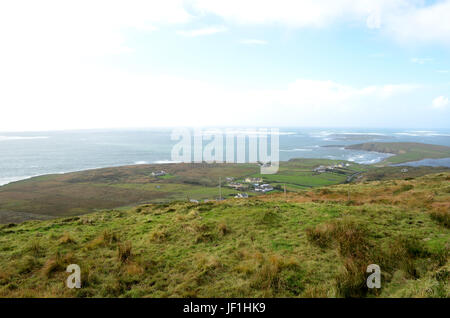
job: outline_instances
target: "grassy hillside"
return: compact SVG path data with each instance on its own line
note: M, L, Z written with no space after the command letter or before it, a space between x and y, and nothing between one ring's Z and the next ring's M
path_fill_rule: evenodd
M67 216L84 214L96 210L116 208L154 202L162 203L175 200L198 199L215 199L219 196L218 185L220 176L223 182L222 193L224 197L234 196L238 191L225 187L225 177L233 177L239 180L250 176L263 178L275 187L282 187L285 183L289 191L296 191L313 187L335 184L344 182L348 176L367 167L356 164L335 171L318 174L313 172L313 168L322 165L330 165L343 161L338 161L318 159L302 159L281 162L280 171L274 175L259 175L259 166L252 164L176 164L154 165L139 165L99 169L63 174L42 176L16 182L0 187L0 221L5 220L11 222L17 219L15 212L21 212L28 220L32 214L48 216ZM169 174L163 177L152 177L151 172L164 169Z
M115 210L98 212L87 215L6 225L0 227L0 297L7 297L307 297L449 297L450 201L450 173L441 173L410 180L382 181L325 187L290 193L286 197L281 193L246 199L236 199L198 204L179 202L164 204L150 204L121 211ZM382 272L382 290L368 290L365 285L367 264L379 264ZM79 264L82 271L82 289L65 288L66 266L72 263Z
M370 142L372 143L367 143L352 145L345 147L348 149L372 151L395 154L393 156L385 159L382 163L387 164L395 164L419 160L427 158L443 158L450 157L450 147L429 144L406 142L393 142L389 143L381 142Z
M358 182L372 181L387 180L391 180L408 179L420 177L425 175L430 174L442 172L450 172L450 168L444 167L440 167L420 166L416 167L404 166L387 166L383 167L378 167L365 171L352 180Z

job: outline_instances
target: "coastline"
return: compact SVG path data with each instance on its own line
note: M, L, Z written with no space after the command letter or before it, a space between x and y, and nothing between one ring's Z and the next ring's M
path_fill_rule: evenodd
M71 170L56 172L51 172L42 174L38 174L30 176L5 178L0 178L0 188L6 185L13 183L31 179L33 178L54 175L61 175L71 173L92 171L93 170L113 168L128 167L144 165L167 165L181 163L176 161L166 160L158 160L153 162L142 162L131 164L123 164L104 166L94 167L85 169L75 170ZM383 161L386 158L376 159L379 161L368 163L363 162L359 163L355 161L342 159L342 161L346 161L368 166L376 164ZM293 159L298 159L321 160L326 159L335 160L339 160L341 159L327 158L309 158L300 157L296 158L293 158L279 162L286 162ZM5 179L12 179L4 182Z
M83 169L74 170L70 170L57 172L51 172L42 174L38 174L29 176L17 177L10 177L0 178L0 188L5 185L10 184L16 182L27 180L32 178L45 176L52 175L60 175L70 173L80 172L84 172L92 170L112 168L125 167L129 166L150 165L171 164L180 163L175 161L165 160L158 160L150 163L146 161L136 162L132 164L121 164L115 165L101 166ZM5 182L2 180L9 180L7 179L12 179Z
M0 178L0 188L6 185L13 183L31 179L33 178L52 175L61 175L70 173L91 171L92 170L126 167L132 166L147 165L165 165L181 163L176 161L164 160L158 160L153 162L142 162L131 164L123 164L104 166L94 167L85 169L77 170L70 170L59 172L54 172L34 175L30 176L26 176L6 178ZM379 159L375 162L367 163L362 162L357 164L372 166L411 166L415 167L419 166L442 167L450 167L450 157L438 158L425 158L420 160L416 160L408 161L396 164L392 163L382 164L388 158L397 154L386 153L375 151L366 151L369 152L376 153L385 155L387 154L392 155L385 158ZM306 158L300 157L292 159L301 159L320 160L325 158ZM449 161L442 165L437 165L433 163L437 162L442 161ZM427 164L415 164L420 162L429 163ZM341 160L344 161L355 162L350 160ZM336 158L331 160L337 160ZM3 181L6 179L8 181Z

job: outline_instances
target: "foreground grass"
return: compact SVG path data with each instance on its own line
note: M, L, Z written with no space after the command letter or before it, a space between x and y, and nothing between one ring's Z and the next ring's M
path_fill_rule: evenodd
M146 205L123 211L111 210L82 216L42 221L31 221L18 225L4 225L0 230L0 297L446 297L450 296L449 279L450 271L449 254L450 230L449 225L450 173L441 173L410 180L386 181L334 186L285 195L277 194L243 200L236 199L198 204L182 202ZM365 287L366 267L372 263L379 264L382 271L382 290L369 290ZM82 272L82 289L65 288L66 266L73 263L79 264Z

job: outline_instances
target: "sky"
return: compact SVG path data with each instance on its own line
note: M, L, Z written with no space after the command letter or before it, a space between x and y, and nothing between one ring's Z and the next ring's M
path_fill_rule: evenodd
M33 131L104 128L187 127L201 126L216 127L332 127L450 129L450 0L431 1L417 0L178 0L152 1L128 0L51 1L15 0L0 2L0 131Z

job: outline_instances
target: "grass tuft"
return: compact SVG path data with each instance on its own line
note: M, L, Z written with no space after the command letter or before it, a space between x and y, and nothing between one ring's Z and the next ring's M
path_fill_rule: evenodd
M121 263L124 263L128 261L132 255L132 246L131 242L127 241L128 242L120 243L118 245L118 258Z
M221 223L218 225L218 229L219 235L224 236L229 233L230 233L230 229L229 228L226 224L227 223Z
M430 217L434 220L443 225L444 227L449 228L450 228L450 211L448 210L436 210L438 211L434 211L430 212Z
M32 253L32 255L37 256L43 255L44 249L41 245L40 241L36 239L33 239L30 243L28 249L28 251Z
M76 242L74 238L72 237L70 233L66 232L61 236L60 240L59 238L59 243L63 245L66 244L75 244Z

